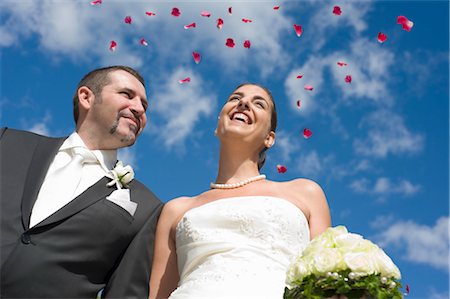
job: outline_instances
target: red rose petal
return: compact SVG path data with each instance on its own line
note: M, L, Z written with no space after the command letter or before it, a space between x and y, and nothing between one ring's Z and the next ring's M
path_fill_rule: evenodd
M102 4L102 0L96 0L89 3L92 5L98 5Z
M313 86L309 85L305 85L304 88L305 90L312 91L313 90Z
M339 61L338 60L337 65L343 67L341 66L345 66L348 64L342 61Z
M247 19L243 18L242 21L242 22L246 23L250 23L253 21L251 19Z
M229 48L234 48L235 44L234 40L231 38L227 38L226 42L226 46L231 47Z
M191 81L190 77L186 77L186 78L179 80L178 82L181 84L187 83Z
M334 6L333 10L333 14L337 15L341 15L342 12L340 7L338 6Z
M184 26L184 30L185 29L195 28L196 27L196 23L195 22Z
M285 173L287 170L288 169L284 166L279 164L278 163L277 168L278 173Z
M302 75L297 75L296 78L298 79L300 79L304 76Z
M409 295L410 291L410 288L408 284L406 286L406 295Z
M126 16L124 20L125 23L127 24L131 24L132 22L132 18L130 16Z
M228 10L228 12L231 16L232 14L232 7L229 7Z
M177 17L179 17L181 15L181 11L177 8L176 7L172 8L172 10L171 15Z
M248 48L248 50L251 46L251 44L250 40L245 40L243 44L244 48Z
M346 83L351 83L352 81L352 76L350 75L346 75L345 80Z
M404 16L398 16L397 20L397 24L401 24L402 25L402 29L407 31L409 32L413 26L414 24L413 22L408 19Z
M147 41L143 38L141 38L140 43L140 44L144 46L148 46L148 45Z
M211 15L211 13L207 11L202 11L201 14L201 16L206 17L208 17L208 19Z
M196 52L192 52L193 57L196 64L200 64L199 63L201 59L201 57L200 53Z
M146 15L150 16L154 16L157 14L149 11L145 13Z
M216 25L218 29L221 29L222 28L224 23L222 19L220 18L218 19L217 20L217 25Z
M294 28L297 36L300 37L302 34L302 26L300 25L294 24Z
M296 103L298 108L302 107L301 106L301 101L299 98L299 101L298 99Z
M311 137L312 135L312 131L310 129L306 128L303 130L303 135L305 139L307 139Z
M387 39L387 37L384 33L380 32L379 31L378 36L377 38L379 43L384 43Z
M115 51L117 46L117 44L114 40L110 42L110 48L109 46L110 51Z
M275 10L279 10L280 6L274 6L273 9Z

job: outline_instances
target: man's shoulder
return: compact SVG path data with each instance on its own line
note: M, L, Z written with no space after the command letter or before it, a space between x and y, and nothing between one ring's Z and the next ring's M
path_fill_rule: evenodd
M162 203L158 197L145 185L140 181L137 179L133 179L130 183L130 188L135 195L142 200L159 204L163 204Z

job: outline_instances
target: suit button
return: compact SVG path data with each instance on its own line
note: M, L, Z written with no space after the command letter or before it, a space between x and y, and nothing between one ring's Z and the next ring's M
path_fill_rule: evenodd
M27 245L31 243L31 237L27 234L22 234L21 236L21 240L23 244L27 244Z

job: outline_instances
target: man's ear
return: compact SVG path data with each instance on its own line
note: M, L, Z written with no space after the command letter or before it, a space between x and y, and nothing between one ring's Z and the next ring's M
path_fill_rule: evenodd
M79 105L85 109L83 110L89 110L92 105L93 105L95 100L95 96L91 89L90 89L86 86L82 86L78 89L77 93L79 101Z
M270 131L270 132L267 136L264 142L265 147L268 148L272 147L274 145L275 141L276 135L274 131Z

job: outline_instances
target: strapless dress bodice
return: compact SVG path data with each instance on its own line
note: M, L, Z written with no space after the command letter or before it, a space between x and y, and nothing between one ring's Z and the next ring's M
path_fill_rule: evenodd
M220 199L189 210L185 214L176 227L176 246L180 279L179 286L169 298L173 299L187 298L282 298L285 285L286 271L294 258L303 251L310 239L307 219L298 207L285 199L268 196L245 196Z

